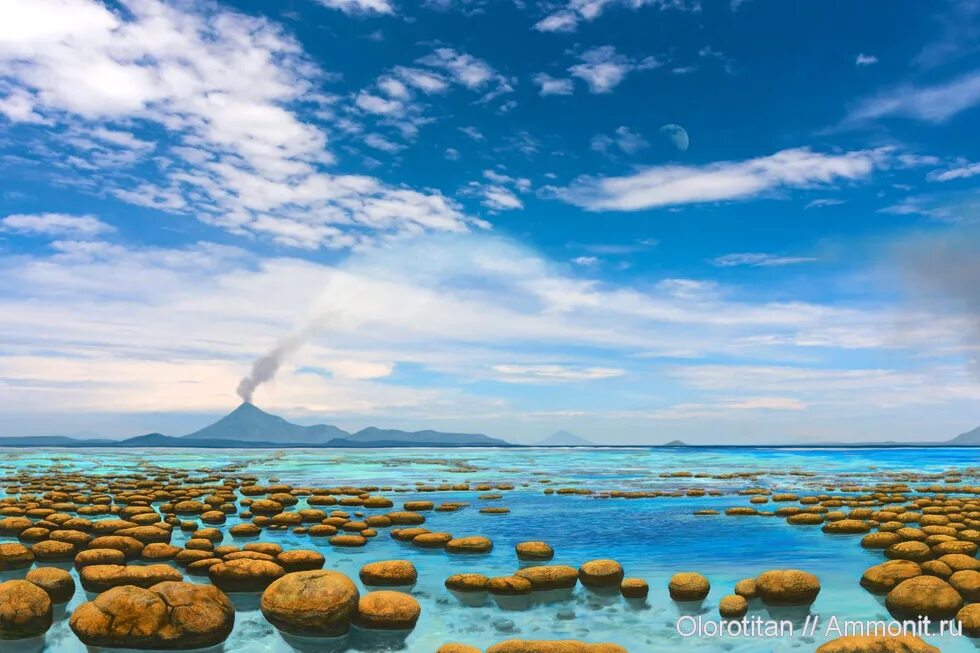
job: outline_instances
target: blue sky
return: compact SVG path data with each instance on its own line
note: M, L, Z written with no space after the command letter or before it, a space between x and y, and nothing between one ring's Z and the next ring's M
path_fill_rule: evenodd
M0 434L185 432L237 405L236 389L255 361L274 349L279 368L254 390L257 405L303 422L481 431L527 443L563 427L601 442L815 442L832 440L943 439L980 424L980 312L977 211L980 201L980 2L811 3L762 0L557 0L552 2L348 0L165 2L157 0L0 0L0 400Z

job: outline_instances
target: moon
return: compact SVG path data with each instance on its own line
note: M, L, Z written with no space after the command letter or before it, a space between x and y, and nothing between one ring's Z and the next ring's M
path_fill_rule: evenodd
M666 124L659 129L658 132L672 142L677 149L684 152L688 149L690 142L688 134L682 126L675 124Z

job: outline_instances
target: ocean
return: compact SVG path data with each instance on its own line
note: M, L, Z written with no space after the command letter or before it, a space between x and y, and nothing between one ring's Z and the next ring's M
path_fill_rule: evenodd
M326 556L326 568L345 573L357 583L360 566L378 560L409 559L418 567L419 579L412 592L422 606L422 616L411 634L379 636L357 631L340 640L287 640L260 615L257 596L235 596L236 626L223 649L237 653L317 651L434 653L441 644L452 641L482 647L507 639L569 639L620 644L632 652L768 652L811 651L830 637L822 630L836 618L863 621L890 619L882 601L857 584L865 568L884 561L880 552L861 549L859 536L826 535L817 527L790 526L780 517L695 516L694 511L750 505L740 490L758 488L807 494L836 494L824 488L879 483L911 474L938 476L955 470L964 485L979 484L976 450L963 448L523 448L519 449L249 450L155 449L141 451L93 449L0 450L0 473L49 468L95 474L133 474L149 465L185 470L233 468L258 476L260 485L271 478L300 487L390 485L405 492L381 492L397 503L417 499L472 504L457 512L427 512L426 528L456 535L485 535L494 541L494 550L487 555L463 556L422 549L392 539L384 529L362 549L335 549L326 540L284 531L266 532L261 538L291 548L314 548ZM546 540L556 551L554 563L577 567L588 560L610 558L622 564L628 577L644 578L650 585L649 599L639 606L616 595L596 594L580 586L570 595L539 600L524 610L503 610L490 601L482 607L464 606L442 586L446 577L465 572L510 576L519 566L513 547L523 540ZM714 634L709 623L718 620L718 602L740 580L768 570L796 568L818 575L823 587L809 614L820 626L811 629L799 613L787 618L793 626L775 636ZM88 598L80 588L41 642L4 643L3 651L33 650L73 653L87 650L69 629L66 615ZM671 574L692 570L707 575L712 587L708 598L697 608L672 603L666 589ZM479 492L418 492L418 484L463 483L514 484L500 499L478 500ZM682 496L629 499L572 494L544 494L547 488L678 493ZM947 653L975 653L973 639L948 635L924 637ZM785 617L753 601L748 617L766 621ZM509 515L481 514L478 508L492 505L510 508ZM722 496L683 496L691 488L719 491ZM173 543L179 545L190 536L175 528ZM3 580L24 575L22 570L2 572ZM681 630L702 629L687 637L677 632L681 616ZM189 575L190 582L208 582Z

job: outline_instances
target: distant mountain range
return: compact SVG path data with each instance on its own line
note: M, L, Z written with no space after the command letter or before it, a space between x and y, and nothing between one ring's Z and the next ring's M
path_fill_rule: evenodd
M218 448L300 448L305 447L346 448L426 447L520 447L502 439L480 434L456 433L431 430L411 431L370 427L351 433L332 425L321 424L306 426L295 424L246 402L212 424L181 437L152 433L119 440L105 438L62 436L0 437L0 447L64 447L83 448L106 447L138 448L153 447ZM945 441L929 442L798 443L781 446L845 446L868 447L929 446L980 446L980 427ZM598 446L593 442L568 431L560 430L530 446ZM673 447L697 446L674 440L660 446Z
M430 430L412 432L393 429L366 428L355 433L350 433L335 426L322 424L307 426L297 425L246 402L219 420L195 432L180 437L153 433L117 440L99 438L83 439L66 436L47 436L0 438L0 446L103 447L121 447L128 448L151 447L232 448L290 448L313 447L349 448L410 447L505 447L516 446L504 440L480 434L448 433Z

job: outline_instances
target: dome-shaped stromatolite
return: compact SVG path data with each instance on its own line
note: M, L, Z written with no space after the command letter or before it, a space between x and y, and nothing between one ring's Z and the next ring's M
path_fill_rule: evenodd
M261 601L261 611L267 620L282 631L297 635L329 637L342 635L348 631L350 622L357 609L359 593L353 582L343 574L325 570L314 570L288 574L272 583L263 593Z
M509 640L494 645L487 649L487 653L627 653L626 648L610 643L589 643L571 640L555 640L551 641L541 640Z
M668 590L671 598L676 601L699 601L704 599L708 594L710 590L710 584L707 578L700 574L692 572L683 572L672 575L668 585Z
M748 607L748 602L744 597L736 594L724 596L719 603L719 613L724 618L732 618L737 619L742 617L747 613Z
M909 540L894 544L885 549L884 555L889 559L900 560L908 560L916 562L923 562L933 558L933 554L929 546L923 542L914 540Z
M76 553L76 548L72 543L53 540L46 540L34 544L29 548L33 554L35 559L39 561L68 561L73 559Z
M163 582L147 589L131 586L116 587L101 594L92 601L79 606L72 614L69 624L77 636L87 645L114 648L158 649L183 649L202 648L216 645L226 640L234 625L234 607L226 595L214 586L177 582Z
M452 575L445 580L445 587L450 590L460 592L481 592L487 590L487 585L490 579L486 576L482 574L470 573Z
M426 532L418 535L411 540L412 544L421 548L444 549L453 538L452 534L444 532Z
M151 565L92 565L82 568L79 572L79 577L83 588L89 592L103 592L114 587L125 585L132 585L144 588L166 581L180 581L184 578L180 572L165 564L153 564Z
M182 548L163 542L156 542L146 545L143 549L140 556L141 560L151 561L158 560L169 560L173 559L181 552Z
M370 629L395 630L408 630L414 627L421 613L421 608L417 600L405 593L393 591L382 590L369 593L359 599L357 607L356 622L359 627Z
M919 564L911 561L903 560L893 560L868 568L864 573L860 581L861 586L872 593L882 595L886 594L897 585L903 581L922 575L922 570Z
M436 653L482 653L481 649L468 645L457 643L446 643L439 647Z
M463 554L476 554L489 553L493 547L492 541L488 538L481 536L468 536L453 539L446 543L446 550L448 553Z
M821 589L819 579L812 574L798 570L772 570L763 573L756 578L756 590L759 596L765 604L787 606L809 605L815 600Z
M530 581L525 578L514 576L503 576L491 578L485 583L485 588L490 594L498 596L517 596L529 594L532 590L532 585Z
M929 645L917 637L907 635L894 637L884 636L846 636L835 639L822 645L817 649L817 653L940 653L939 649Z
M947 580L961 596L966 603L972 603L980 601L980 572L972 570L964 570L953 573Z
M287 573L299 571L305 571L317 569L321 569L325 563L325 559L323 555L316 551L299 549L297 550L284 551L276 556L276 561Z
M980 637L980 603L972 603L959 610L956 616L962 627L962 631L964 635L975 638Z
M524 578L530 582L533 589L537 591L542 590L574 588L578 580L578 570L572 567L557 565L530 567L518 571L513 575Z
M45 590L25 580L10 580L0 584L0 640L10 640L34 637L42 634L50 628L53 620L52 602Z
M614 560L602 559L604 560L595 560L584 563L579 570L579 580L585 587L601 588L618 586L624 578L624 571L621 565Z
M33 569L27 573L25 579L45 591L53 603L59 604L68 602L74 594L76 587L72 576L66 570L55 567L42 567Z
M746 578L748 579L743 579L737 582L734 589L735 594L749 600L756 598L757 594L756 586L754 578Z
M411 562L404 560L387 560L366 564L360 569L359 576L362 583L366 585L380 587L413 585L417 580L417 570Z
M860 534L867 533L871 528L870 524L861 520L853 519L839 519L841 520L827 522L822 528L822 531L829 534Z
M948 554L938 558L939 562L946 564L953 572L964 570L973 570L980 571L980 560L964 554Z
M879 531L880 532L871 533L862 538L860 545L864 548L869 549L885 549L903 540L898 534L893 532Z
M233 537L237 537L241 538L248 537L254 537L261 534L262 530L259 526L251 523L240 523L232 526L229 530L229 534Z
M623 597L629 599L639 599L646 598L649 592L649 585L645 580L637 578L625 578L620 584L620 592Z
M367 540L362 535L336 535L329 538L329 543L334 546L343 547L362 547L367 544Z
M897 619L915 619L922 615L937 619L945 619L954 617L963 604L962 597L948 582L936 577L923 575L903 581L888 593L885 604L889 612Z
M74 565L77 570L87 566L94 565L125 565L126 560L124 553L115 549L88 549L77 554L74 559Z
M0 546L0 571L25 568L30 566L34 560L34 556L30 549L19 543L2 543Z
M519 543L515 547L518 560L537 561L542 561L551 560L554 556L554 549L544 541L529 541Z
M244 559L227 560L209 567L208 574L212 583L221 589L228 592L259 592L269 587L271 583L283 576L285 572L280 565L266 560Z

